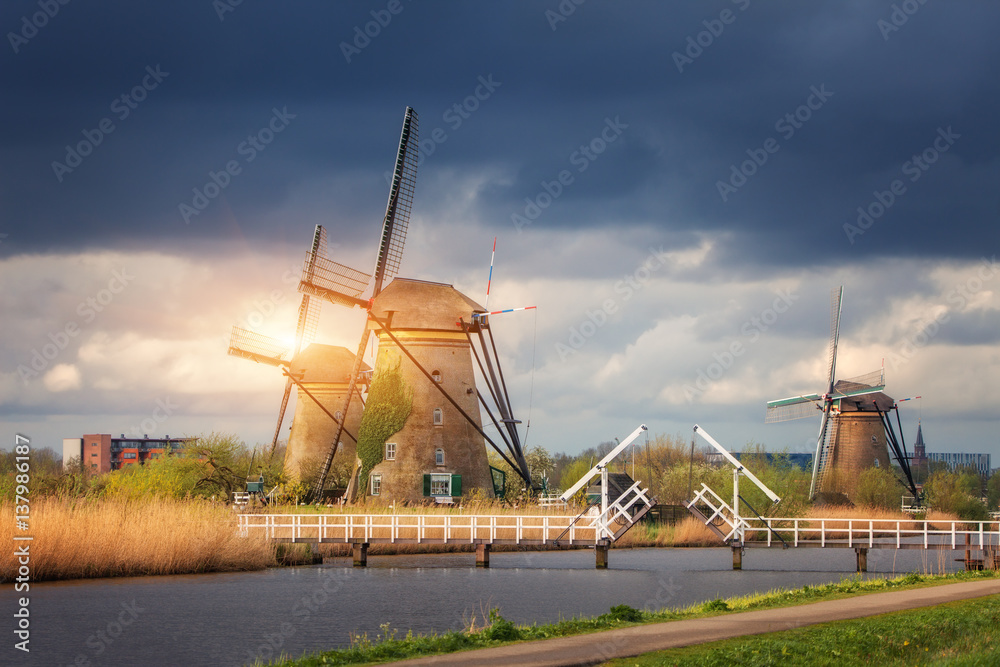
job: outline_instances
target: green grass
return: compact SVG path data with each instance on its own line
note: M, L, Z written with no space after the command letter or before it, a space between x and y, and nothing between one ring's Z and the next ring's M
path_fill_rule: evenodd
M914 573L892 579L863 579L857 577L846 578L840 582L791 590L781 590L710 601L680 609L665 609L653 611L636 610L626 605L613 606L608 613L592 618L574 618L550 624L525 626L517 625L502 617L499 610L492 610L487 620L480 626L441 634L397 636L397 632L385 624L374 640L366 635L354 636L350 647L268 664L284 667L310 667L322 665L364 665L416 657L498 646L517 641L534 640L576 635L642 624L703 617L742 611L769 609L890 590L899 590L996 577L997 572L982 571L937 575L921 575Z
M808 665L812 666L871 665L888 666L933 665L990 666L1000 664L1000 595L848 621L842 621L752 637L734 639L653 653L606 663L611 667L692 666L719 666Z

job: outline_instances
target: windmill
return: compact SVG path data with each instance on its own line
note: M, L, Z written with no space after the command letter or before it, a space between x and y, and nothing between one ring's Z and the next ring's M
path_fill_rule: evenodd
M248 330L236 325L232 329L228 354L257 362L280 367L288 367L303 348L309 345L315 338L318 326L321 303L304 294L298 309L295 337L292 349L284 342L274 338ZM304 269L304 273L311 273L314 269L315 258L325 256L327 247L326 230L318 224L314 231L313 239ZM293 382L291 376L286 373L286 383L279 410L278 418L270 449L272 456L278 442Z
M486 401L476 388L471 363L472 333L485 345L479 326L468 325L483 309L449 285L396 278L399 271L414 194L418 153L418 120L415 110L406 108L375 267L371 275L322 257L316 257L311 272L304 272L299 291L337 304L366 310L368 322L361 335L341 413L347 415L358 383L363 380L362 363L373 330L380 342L375 368L383 368L383 360L395 353L408 385L420 390L414 399L414 410L428 409L433 416L429 432L417 418L398 431L399 443L386 443L385 462L394 462L394 474L384 473L387 492L401 479L395 473L410 470L408 494L419 493L419 475L423 476L424 495L441 498L462 495L454 485L463 474L472 485L485 486L490 482L483 441L492 445L522 477L528 478L527 467L518 441L505 437L508 457L483 430L476 401ZM328 452L313 489L312 498L321 497L336 449L334 444ZM502 416L510 428L516 422L509 414L509 403L501 380L490 383L492 399L506 402ZM463 425L462 453L452 457L446 450L458 453L447 425ZM431 461L416 461L416 450L431 447ZM483 438L478 447L469 437L469 428ZM418 467L430 465L432 472L416 472ZM455 473L455 467L477 472ZM356 468L354 481L359 479L361 468ZM373 479L372 493L379 488ZM398 498L410 497L405 494L394 494ZM487 480L479 480L481 470ZM351 481L355 491L359 482Z
M819 410L822 414L813 463L810 499L823 492L852 491L859 472L874 465L890 467L885 414L896 406L893 399L882 392L884 385L884 367L858 377L837 381L836 366L842 306L843 286L831 292L831 330L825 391L821 394L816 393L791 397L768 402L765 423L786 421L812 416Z

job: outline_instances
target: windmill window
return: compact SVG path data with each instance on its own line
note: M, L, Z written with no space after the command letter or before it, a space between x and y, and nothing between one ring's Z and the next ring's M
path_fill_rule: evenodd
M435 451L435 464L442 467L445 463L445 454L443 448L437 448Z
M451 475L432 475L430 477L430 496L451 496Z
M335 417L336 421L341 422L343 419L343 415L342 411L339 411L335 412Z
M441 408L435 408L433 412L433 425L443 425L443 412Z
M439 502L446 498L445 502L449 502L451 497L462 495L462 483L460 474L425 474L423 477L423 495L426 497L437 497Z
M432 374L432 379L437 383L441 383L442 379L442 376L440 370L433 370L431 376Z
M390 461L394 461L396 457L396 443L385 443L385 460Z
M375 496L380 495L381 485L381 474L371 474L371 495Z

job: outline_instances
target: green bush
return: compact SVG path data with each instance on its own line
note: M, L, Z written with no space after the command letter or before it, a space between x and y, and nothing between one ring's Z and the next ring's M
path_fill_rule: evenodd
M855 492L854 503L859 506L886 509L895 509L899 507L901 502L901 489L894 474L890 470L880 467L873 467L862 471L858 478L858 482Z
M610 608L609 613L600 616L599 619L623 622L628 622L632 623L642 621L644 616L642 611L625 604L620 604Z
M936 510L955 514L965 520L985 520L988 516L988 509L981 499L981 479L977 474L966 471L942 471L933 472L924 486L925 499L928 505Z
M719 599L714 599L703 604L701 609L705 612L724 611L729 610L729 605L725 600Z
M487 639L495 641L513 641L521 639L522 632L513 622L502 617L499 608L492 608L489 613L490 626L485 629L482 634Z

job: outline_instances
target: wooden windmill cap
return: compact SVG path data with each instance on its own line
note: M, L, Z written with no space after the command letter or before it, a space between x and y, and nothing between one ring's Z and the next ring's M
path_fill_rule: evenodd
M840 412L875 412L875 404L881 411L886 412L894 406L895 400L882 391L872 393L840 398ZM834 385L834 399L839 391L843 393L865 389L867 385L841 380Z
M348 381L352 371L355 359L355 355L345 347L313 343L304 348L292 361L290 370L301 382L318 383L344 383ZM366 364L362 363L362 371L371 370Z
M391 330L428 330L455 331L460 318L470 323L473 313L486 313L483 307L448 284L400 278L397 277L374 298L371 313L384 322L388 320L391 312L391 322L389 326Z

